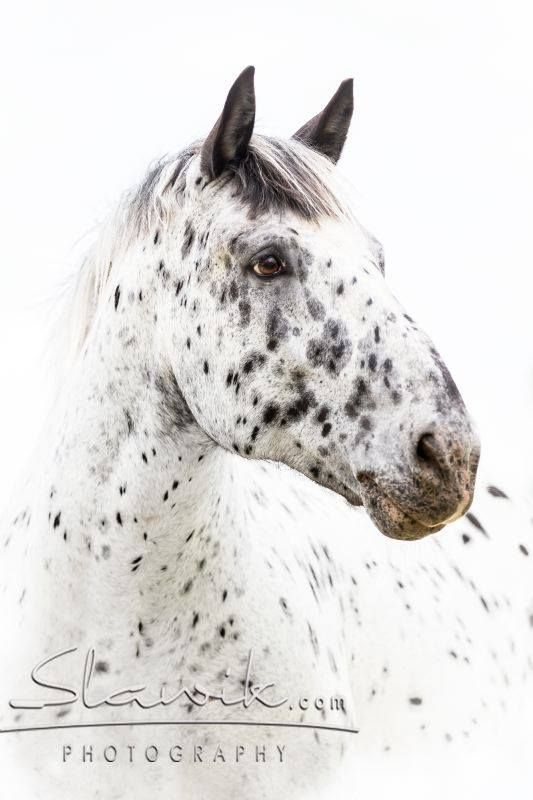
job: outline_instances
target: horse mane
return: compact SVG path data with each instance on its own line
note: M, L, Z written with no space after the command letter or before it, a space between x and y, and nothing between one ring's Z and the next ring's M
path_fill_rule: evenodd
M123 196L114 213L98 228L96 237L67 289L69 297L60 324L69 351L66 355L67 367L81 351L90 329L97 308L104 297L117 258L140 239L166 229L179 207L189 164L200 151L203 142L197 141L176 155L167 155L151 166L141 183ZM252 218L271 212L290 210L304 219L318 222L321 217L339 218L349 216L347 195L332 163L321 154L294 139L286 140L254 134L251 140L246 158L232 167L223 176L205 185L204 191L216 191L230 182L234 197L239 198Z

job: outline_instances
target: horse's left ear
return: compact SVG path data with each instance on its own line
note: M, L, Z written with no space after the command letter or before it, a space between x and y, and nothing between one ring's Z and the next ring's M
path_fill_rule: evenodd
M245 157L254 126L255 116L254 67L249 65L236 79L229 92L221 115L203 144L201 154L201 164L202 172L210 179L217 178L229 165L237 163Z
M298 130L292 137L301 141L308 146L320 152L327 157L335 164L339 159L346 139L354 108L353 89L353 79L347 79L341 83L338 89L324 109Z

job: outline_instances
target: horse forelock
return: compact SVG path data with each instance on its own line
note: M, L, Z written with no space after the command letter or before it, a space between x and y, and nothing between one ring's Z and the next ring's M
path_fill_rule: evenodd
M348 195L345 187L339 179L335 167L326 157L294 139L284 139L255 135L251 140L246 157L229 168L222 177L203 185L214 200L221 188L231 184L233 196L241 201L245 210L253 216L289 210L308 220L318 221L323 216L337 218L350 217ZM141 183L125 200L125 220L127 239L150 232L154 225L165 225L171 217L172 211L179 207L179 198L185 188L185 177L191 161L200 153L202 145L200 140L176 155L164 157L149 170Z
M261 136L252 138L247 157L236 165L233 171L235 193L253 216L288 210L308 220L317 221L322 217L341 218L348 215L348 206L333 164L325 157L294 139L284 140Z

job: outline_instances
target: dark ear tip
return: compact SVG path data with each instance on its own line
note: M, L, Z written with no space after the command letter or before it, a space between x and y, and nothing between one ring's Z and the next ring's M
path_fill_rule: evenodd
M244 92L251 98L255 96L254 81L255 67L250 65L241 72L235 80L230 90L228 97L234 97L236 93L240 93Z
M236 81L237 82L244 81L249 82L253 82L255 73L255 66L249 65L240 73Z
M311 119L292 136L321 153L336 164L340 157L346 139L354 108L353 78L349 78L342 81L331 99L321 112Z
M347 78L341 82L340 87L339 85L338 93L349 94L353 97L354 85L354 78Z

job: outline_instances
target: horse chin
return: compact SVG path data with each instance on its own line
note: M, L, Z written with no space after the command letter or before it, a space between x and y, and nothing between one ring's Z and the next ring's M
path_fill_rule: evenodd
M379 487L377 483L370 478L365 476L359 478L359 486L362 503L369 516L381 533L390 538L407 541L418 540L441 530L445 527L446 521L430 526L420 522L408 514Z

